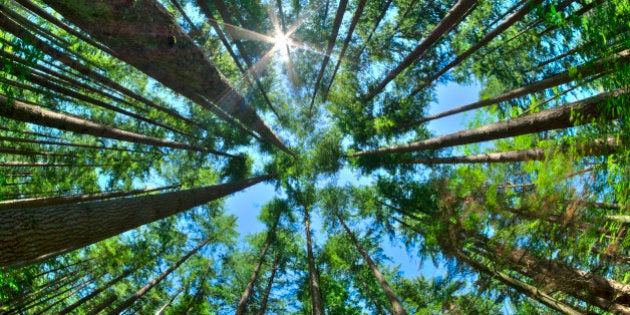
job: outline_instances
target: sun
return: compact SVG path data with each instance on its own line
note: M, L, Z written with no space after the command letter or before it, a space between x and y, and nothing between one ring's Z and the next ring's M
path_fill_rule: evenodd
M289 47L291 44L291 39L285 34L281 32L276 32L274 37L273 38L274 45L274 49L278 51L280 54L280 58L283 60L287 60L289 56Z

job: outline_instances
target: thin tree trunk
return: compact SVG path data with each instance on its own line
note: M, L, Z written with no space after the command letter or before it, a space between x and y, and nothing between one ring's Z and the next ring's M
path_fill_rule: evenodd
M280 259L281 259L281 254L282 253L278 252L274 260L271 271L271 274L268 279L267 286L266 286L263 298L260 304L260 308L258 312L258 315L264 315L266 311L267 305L274 281L277 271Z
M431 84L445 73L466 59L478 50L486 45L504 31L517 22L544 1L542 0L531 0L526 3L516 12L512 14L503 22L487 34L470 48L460 55L439 71L427 79L419 86L411 92L409 97L412 97Z
M384 276L378 269L376 265L364 248L360 244L353 232L349 228L341 216L342 215L336 214L337 218L355 246L362 256L370 268L380 286L391 304L392 308L392 312L397 315L406 315L407 313L403 307L402 304L392 289L387 282Z
M216 67L207 59L201 51L161 5L157 1L146 0L117 4L109 1L77 0L67 0L59 1L45 0L44 2L99 41L110 47L116 57L137 68L166 86L196 102L200 99L206 99L215 103L218 107L205 103L199 103L221 117L225 117L225 113L235 117L280 149L290 154L294 155L257 114L242 96L238 94ZM135 45L128 44L133 41Z
M256 266L253 271L251 275L248 283L242 294L240 299L237 305L235 315L241 315L247 313L247 303L251 294L254 285L257 279L263 263L267 252L274 238L275 230L280 218L280 215L278 215L271 229L267 233L265 242L263 248L261 252Z
M331 54L336 42L339 30L348 1L346 0L340 0L338 6L337 10L333 24L331 33L329 37L327 48L314 86L313 95L310 103L309 110L309 116L312 116L312 111L315 101L316 96L327 65L330 59Z
M155 313L155 315L162 315L167 307L169 307L172 303L177 297L184 289L186 288L182 285L180 289L173 294L167 301L167 302L162 305Z
M492 276L509 287L561 313L575 315L584 314L581 311L554 298L545 292L536 287L523 282L504 273L490 268L489 267L475 261L465 254L458 250L455 256L479 272Z
M0 95L0 116L20 121L82 134L88 134L94 136L158 146L202 152L207 152L213 154L230 157L234 157L233 155L209 149L177 142L171 141L127 131L106 125L97 123L81 118L48 110L16 100L9 102L5 96Z
M583 78L603 72L611 72L610 64L616 62L624 63L630 61L630 50L624 50L605 60L600 60L579 66L574 69L557 74L545 79L512 90L491 98L479 101L466 105L458 107L426 117L400 128L407 128L414 125L418 125L433 120L480 108L499 103L557 86L568 83L578 78Z
M104 284L80 299L71 305L60 311L57 315L63 315L68 314L86 302L92 299L102 292L104 291L128 276L137 270L137 268L132 268L127 270L126 270L120 275Z
M175 185L146 189L140 189L127 191L111 192L78 195L72 196L57 196L53 197L31 198L0 201L0 210L33 208L38 207L58 205L69 204L94 200L101 200L119 197L125 197L152 192L166 190L176 188L181 186L181 184L177 184Z
M372 37L375 33L380 23L383 19L387 13L388 10L393 0L387 0L387 1L382 10L381 9L381 14L378 16L373 27L364 43L358 51L356 58L360 58L360 57L367 46L368 42L370 41Z
M79 144L64 142L55 141L39 140L25 139L14 137L6 137L0 136L0 141L5 141L23 143L29 143L41 145L47 145L64 146L81 148L102 150L121 151L125 152L140 153L149 153L149 151L135 150L119 148L112 148L108 147L91 145L83 144Z
M304 205L304 222L306 235L307 247L308 270L310 293L311 293L312 311L312 315L324 315L323 304L319 284L317 270L315 264L315 260L313 250L312 238L310 228L310 222L308 208Z
M11 154L11 155L32 156L43 156L62 157L66 157L75 158L78 156L76 155L51 152L41 151L35 151L16 148L10 148L0 147L0 153Z
M364 281L361 281L361 284L368 295L378 314L382 315L386 315L386 314L383 309L383 308L380 304L377 299L369 288L368 284Z
M209 238L202 242L190 251L179 260L171 266L158 276L144 286L131 296L124 301L113 310L108 313L110 314L119 314L126 309L131 306L140 298L174 271L187 260L201 249L212 240Z
M513 151L499 152L478 154L463 156L442 157L428 158L419 158L411 160L407 163L418 163L430 165L437 164L459 164L482 163L500 163L519 162L535 160L544 160L558 153L565 153L572 148L568 146L562 146L557 150L552 149L536 148ZM616 141L619 139L610 137L605 140L599 139L590 143L585 144L575 148L577 156L588 156L609 155L619 151L623 143L622 141Z
M93 309L86 313L86 315L96 315L99 313L104 309L108 307L115 302L118 298L116 295L111 295L108 297L100 303L96 305Z
M599 118L605 115L605 119L614 119L618 117L618 111L606 112L602 110L603 105L611 99L627 97L628 92L619 90L605 93L579 101L541 111L537 113L519 117L512 119L454 133L419 141L413 143L380 148L352 153L350 156L357 156L392 153L401 153L443 148L452 146L468 144L545 131L566 128L590 122L592 119Z
M212 265L211 261L207 263L207 264L203 274L199 281L197 291L193 297L190 301L188 305L188 307L184 313L185 315L191 314L197 302L202 298L205 293L204 286L203 288L203 283L207 277L209 272Z
M244 189L255 184L273 177L271 174L230 183L160 194L128 198L78 203L67 205L0 211L0 266L24 264L55 256L60 253L83 247L148 223L173 215Z
M428 48L435 44L443 35L447 33L459 24L463 19L468 11L472 10L478 0L458 0L444 17L433 29L421 43L416 46L412 52L403 59L396 67L396 68L389 72L386 77L375 86L362 100L367 102L371 100L385 88L387 84L413 63L424 55Z
M358 3L348 29L346 36L344 40L342 48L339 54L338 59L331 77L329 83L324 91L324 97L328 97L327 96L330 90L335 77L340 67L344 57L347 49L352 38L353 33L356 27L363 12L367 0L359 0L359 3ZM279 4L281 14L282 15L281 3ZM282 0L278 0L279 3ZM282 23L284 26L284 21Z

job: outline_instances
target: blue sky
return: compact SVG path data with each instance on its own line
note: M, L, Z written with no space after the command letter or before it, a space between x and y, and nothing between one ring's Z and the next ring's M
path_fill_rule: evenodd
M237 216L237 230L241 235L241 240L245 235L264 231L264 225L257 220L261 207L273 198L276 194L274 186L269 184L259 184L244 191L231 196L226 201L226 208L228 212ZM386 255L392 259L391 266L400 265L400 269L406 277L413 277L419 275L427 277L434 277L442 275L446 271L441 268L435 268L431 262L427 261L419 268L419 259L410 255L400 244L392 244L388 239L381 245ZM430 114L434 114L448 109L476 101L479 95L480 85L465 86L452 83L442 85L437 88L437 99L430 109ZM464 121L466 114L460 114L429 122L429 128L437 135L447 134L464 129ZM342 185L346 183L356 183L361 179L355 174L345 168L340 174L338 184ZM314 216L313 223L314 234L316 238L316 242L320 244L323 242L321 231L321 221Z

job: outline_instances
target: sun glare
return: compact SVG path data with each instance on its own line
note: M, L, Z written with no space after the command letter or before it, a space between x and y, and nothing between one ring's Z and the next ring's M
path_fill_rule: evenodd
M291 43L290 39L287 35L280 32L278 32L274 37L274 47L280 54L280 58L283 60L287 60L288 58L289 51L288 50Z

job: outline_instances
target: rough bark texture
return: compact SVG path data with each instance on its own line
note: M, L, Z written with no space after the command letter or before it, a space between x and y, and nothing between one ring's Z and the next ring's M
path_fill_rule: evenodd
M236 118L286 153L292 153L256 113L241 95L237 93L226 79L212 63L206 58L201 50L183 30L160 3L150 0L127 1L105 0L98 1L86 0L68 0L58 1L46 0L45 2L67 19L110 48L115 56L140 70L165 85L196 102L201 98L208 100L219 106L218 108L205 103L199 103L223 118L225 113Z
M619 97L627 97L628 91L616 91L605 93L580 101L541 111L537 113L519 117L505 121L490 124L479 127L415 142L407 144L356 152L350 155L354 156L393 153L401 153L435 149L480 142L551 130L566 128L589 122L593 119L601 117L606 114L606 119L618 119L619 111L605 112L601 109L607 101Z
M60 253L83 247L140 226L178 213L230 194L272 177L270 174L241 181L218 185L161 194L103 201L95 201L48 207L0 211L0 266L16 265L54 256Z
M461 22L466 15L466 12L472 9L476 4L478 0L459 0L449 11L420 44L416 46L412 52L391 71L387 75L386 77L365 96L364 101L368 101L372 99L383 90L390 81L391 81L416 60L422 57L429 47L439 40L440 37L447 33Z
M407 313L403 307L402 304L391 287L390 287L382 273L378 269L376 265L364 248L360 244L353 232L349 228L341 216L337 214L337 217L339 221L355 246L362 256L370 268L380 286L391 304L392 308L392 312L397 315L406 315Z

